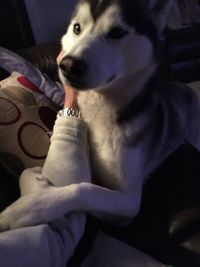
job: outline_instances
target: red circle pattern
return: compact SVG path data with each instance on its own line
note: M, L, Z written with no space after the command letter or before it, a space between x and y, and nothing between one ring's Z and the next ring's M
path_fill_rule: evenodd
M9 115L11 115L11 118L9 118L9 121L3 121L4 117L3 120L0 116L0 125L8 125L16 123L20 118L21 116L21 112L17 105L15 103L8 99L3 97L0 97L0 105L5 107L5 105L11 110L13 110L13 106L14 107L14 111L11 113L10 111Z
M22 150L28 157L39 160L44 159L46 158L48 150L49 142L49 137L46 131L43 127L36 123L32 122L26 122L22 124L18 131L18 141L19 145ZM33 135L34 133L34 129L35 127L35 131L40 134L41 142L41 146L38 146L37 152L34 153L27 150L29 150L28 144L27 143L35 136L28 136L30 137L28 141L27 138L27 131L28 133L30 128ZM46 147L46 153L43 155L39 155L40 152L41 154L41 149L44 153L44 149L41 147L46 145L45 144L45 143L47 144ZM42 129L42 133L41 131ZM43 143L42 141L43 139Z
M56 113L54 105L47 101L48 99L36 86L25 77L20 75L16 79L24 88L21 87L22 92L17 84L18 91L11 85L6 85L0 93L0 124L2 132L2 136L5 140L13 139L10 146L2 146L2 151L0 151L2 162L8 163L9 166L18 171L18 165L20 169L35 166L37 166L39 160L45 160L49 149L50 141L50 137L47 130L52 130L56 119ZM15 132L17 129L17 136L12 136L12 127L4 128L2 127L17 123L13 126ZM37 100L38 94L42 94L46 101L38 102ZM33 99L24 96L24 90L29 91ZM24 153L16 154L16 146ZM48 103L44 106L40 106L40 103ZM30 159L23 158L23 154L27 157ZM38 117L35 117L36 113ZM34 160L37 160L35 163Z

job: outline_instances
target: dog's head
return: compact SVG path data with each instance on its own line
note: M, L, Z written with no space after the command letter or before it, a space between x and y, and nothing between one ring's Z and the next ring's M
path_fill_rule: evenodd
M155 57L157 43L159 34L162 32L166 21L168 11L172 0L80 0L72 17L71 22L66 33L62 39L63 57L59 66L59 74L61 79L64 84L70 84L75 88L79 90L96 89L106 88L121 79L127 75L134 74L146 67L151 59Z

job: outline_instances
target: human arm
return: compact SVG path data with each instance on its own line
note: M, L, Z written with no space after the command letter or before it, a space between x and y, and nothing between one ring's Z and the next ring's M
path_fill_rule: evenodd
M124 152L123 154L124 164L117 161L119 159L116 155L116 166L122 165L127 167L123 168L125 173L116 170L117 174L121 173L121 181L123 181L123 188L117 190L113 190L97 185L84 182L70 184L70 185L57 188L53 187L48 187L48 189L41 194L29 195L28 197L28 201L23 201L24 207L19 201L17 207L13 208L17 213L18 218L23 217L19 214L27 214L26 219L19 224L23 226L47 222L55 219L67 213L78 211L85 211L105 220L118 224L130 221L138 212L140 205L141 191L141 187L142 180L139 174L138 168L141 168L137 158L140 162L141 156L137 154L138 149L136 149L136 153ZM67 150L61 145L61 149L65 154ZM57 163L59 159L56 162L59 172L59 166ZM130 160L134 158L134 161ZM129 161L129 167L127 165ZM50 168L51 164L49 164Z
M79 118L66 116L68 117L58 117L55 123L53 134L51 138L51 145L44 165L42 171L42 176L48 178L53 184L61 186L87 181L89 182L91 178L88 154L87 128L85 123ZM78 110L77 97L77 92L69 85L64 85L63 88L65 93L64 104L64 109L69 108ZM63 52L61 51L57 58L57 63L59 63L63 56Z
M26 214L29 218L29 222L28 225L35 225L35 219L32 212L31 216L32 205L35 199L39 201L39 196L46 196L47 202L41 200L41 209L48 211L49 203L56 201L57 197L54 197L54 192L58 192L55 186L62 186L81 182L85 181L89 182L91 177L88 157L87 128L85 124L81 119L74 117L58 117L55 122L54 129L48 154L43 167L38 167L25 170L20 177L20 188L22 197L4 211L0 216L0 228L4 229L20 227L24 226ZM76 94L69 85L64 87L66 97L64 103L64 108L78 108L76 101ZM37 225L39 223L50 221L49 220L37 221ZM56 216L51 219L57 218ZM54 210L54 216L56 213Z
M87 128L85 124L82 120L75 117L58 117L55 122L53 133L51 138L51 142L48 153L46 159L42 168L32 169L31 173L26 173L30 170L23 172L20 178L20 186L22 194L34 192L41 185L37 183L34 189L33 185L32 187L31 179L27 179L27 176L34 176L35 171L40 177L45 178L54 185L58 186L62 186L67 185L71 183L77 183L80 181L90 181L90 170L88 156L87 131ZM64 104L63 108L69 108L78 109L77 98L77 94L73 88L68 85L63 86L64 93ZM57 58L57 63L59 63L63 56L63 52L61 51Z

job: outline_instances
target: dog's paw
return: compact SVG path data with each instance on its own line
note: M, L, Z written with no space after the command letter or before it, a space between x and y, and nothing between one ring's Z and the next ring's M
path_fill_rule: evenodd
M37 200L37 195L35 194L31 194L29 195L23 196L21 197L15 202L11 205L6 208L0 215L0 232L5 231L23 227L39 224L41 220L39 205L39 204Z
M0 215L0 232L7 231L13 229L18 228L29 225L31 220L31 215L32 213L30 211L31 207L30 202L28 202L26 203L27 198L25 197L20 197L18 200L11 205L6 208Z
M18 200L4 210L0 215L0 231L4 231L23 227L36 225L50 222L62 216L67 213L71 212L70 207L68 208L66 195L62 194L63 188L61 187L54 187L52 186L47 189L45 189L41 192L37 192L20 197ZM66 192L64 188L64 193Z
M10 224L8 219L7 221L7 218L3 216L0 216L0 232L2 232L7 231L11 229L11 225Z

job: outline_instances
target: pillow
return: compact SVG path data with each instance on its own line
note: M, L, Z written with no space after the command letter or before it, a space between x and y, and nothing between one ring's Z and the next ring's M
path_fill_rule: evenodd
M10 73L14 72L15 71L20 73L26 77L30 81L35 85L47 96L55 103L58 105L63 106L64 94L63 88L61 84L62 83L55 82L50 79L45 73L43 73L35 66L30 62L23 58L17 54L9 50L2 47L0 47L0 68L1 68Z
M46 157L50 143L50 132L52 131L57 112L59 108L48 98L31 82L24 76L14 71L7 79L0 81L0 163L13 175L19 177L20 173L26 168L38 166L42 166Z

